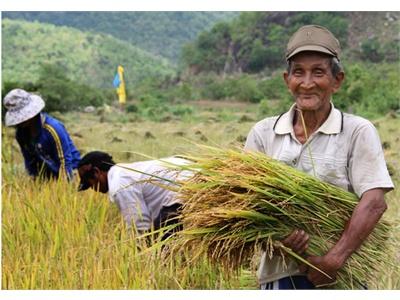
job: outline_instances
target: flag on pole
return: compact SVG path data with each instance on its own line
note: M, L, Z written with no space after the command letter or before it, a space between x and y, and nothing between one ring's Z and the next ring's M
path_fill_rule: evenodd
M126 103L126 93L125 88L124 75L123 77L124 70L122 66L120 64L117 69L117 72L115 76L113 81L113 85L116 89L117 95L118 95L119 103L122 105Z

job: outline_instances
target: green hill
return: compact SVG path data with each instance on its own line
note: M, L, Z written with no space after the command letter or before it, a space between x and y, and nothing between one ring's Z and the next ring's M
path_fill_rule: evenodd
M213 71L220 74L238 73L242 72L249 73L258 73L264 70L273 71L284 66L284 55L286 44L290 37L300 26L308 24L317 24L328 27L341 42L343 50L343 58L350 60L370 61L375 63L384 62L398 62L399 58L400 22L400 14L396 12L244 12L237 18L229 22L222 22L215 25L211 30L201 33L197 40L185 46L183 53L184 65L194 73Z
M240 13L234 12L3 12L3 18L18 19L29 21L36 21L54 24L53 25L74 27L84 31L88 31L99 32L109 34L121 40L126 41L136 46L154 54L163 56L177 63L181 49L183 44L195 39L199 32L210 28L218 21L231 19Z
M111 88L117 65L124 65L127 85L133 85L148 77L160 77L174 74L174 70L167 60L150 54L125 42L108 35L82 32L76 29L35 22L30 22L2 19L2 81L33 82L38 79L40 69L43 64L51 64L56 65L64 70L66 76L72 80L97 87Z

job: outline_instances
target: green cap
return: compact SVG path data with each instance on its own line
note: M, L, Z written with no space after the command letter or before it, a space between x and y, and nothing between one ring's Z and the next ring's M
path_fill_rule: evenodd
M288 60L297 53L305 51L313 51L325 53L335 57L339 59L340 51L341 53L340 45L339 41L335 37L329 30L321 26L315 25L306 25L297 30L292 36L289 41L287 46L286 55L286 60Z

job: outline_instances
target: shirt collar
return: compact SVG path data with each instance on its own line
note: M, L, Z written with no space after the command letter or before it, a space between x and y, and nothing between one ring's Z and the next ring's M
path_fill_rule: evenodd
M46 119L46 114L42 113L40 113L41 126L44 126Z
M331 110L328 117L324 123L320 127L317 131L326 134L337 134L341 132L343 128L343 115L339 110L335 109L333 104L331 101ZM273 128L276 134L288 134L293 132L293 119L294 117L296 104L293 104L289 110L289 111L279 116L275 123Z

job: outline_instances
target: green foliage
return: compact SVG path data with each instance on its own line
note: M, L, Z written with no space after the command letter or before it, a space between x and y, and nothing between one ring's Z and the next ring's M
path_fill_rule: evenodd
M43 63L58 65L62 68L65 75L72 80L96 87L111 88L116 71L116 67L120 64L125 68L125 79L127 87L133 89L140 82L148 77L164 77L175 73L167 61L149 54L127 43L107 35L101 34L86 33L70 28L38 23L33 23L3 19L2 24L2 65L3 69L2 77L4 81L35 82L39 77L39 70Z
M290 95L289 94L287 87L283 79L282 72L281 70L281 72L277 72L275 73L270 77L266 79L262 79L259 83L258 85L261 92L264 96L266 98L271 100L282 99L286 96Z
M198 70L219 71L224 69L226 59L226 55L220 55L221 52L227 54L230 44L231 37L230 26L226 23L220 22L209 32L203 32L198 37L195 47L189 46L184 49L183 57L187 59L191 65L196 65ZM206 69L202 68L206 65Z
M63 68L56 65L43 65L39 71L39 79L34 83L4 82L2 92L4 96L7 93L12 89L17 88L21 88L31 92L36 92L42 96L46 103L45 110L50 112L53 111L58 111L63 112L71 110L75 110L81 107L90 105L97 106L107 103L111 99L110 92L99 90L71 80L66 76Z
M211 71L218 73L235 72L243 71L249 73L259 72L265 69L271 70L283 66L286 43L291 35L302 25L311 24L317 24L329 27L342 43L342 45L346 45L348 21L343 13L327 12L303 12L299 13L285 12L276 13L266 12L243 12L240 16L229 23L217 23L210 31L201 33L195 42L186 46L182 57L183 65L197 72L202 71L206 72Z
M258 76L246 74L237 75L233 76L229 76L222 78L217 75L212 73L199 75L187 85L191 84L192 99L203 99L224 100L231 99L237 101L243 101L257 103L262 99L275 100L281 100L287 98L289 94L283 80L280 72L276 72L272 77L260 79Z
M184 83L180 86L179 91L179 100L191 100L193 97L192 87L187 83Z
M380 43L376 37L375 38L369 39L361 43L362 57L365 59L367 59L373 62L379 62L383 60L384 56L382 52L381 44Z
M245 76L242 76L237 80L232 81L232 89L238 100L253 102L257 103L261 100L263 96L259 90L257 83L257 81L252 78L252 77L244 75Z
M249 58L249 71L253 72L257 72L261 71L264 67L267 61L269 54L269 49L263 45L262 41L259 39L253 40L253 44Z
M383 43L382 42L381 48L381 52L384 54L386 63L387 62L394 62L398 63L400 56L400 44L398 40L391 40L391 41Z
M384 61L389 62L398 62L400 55L400 46L398 41L393 40L388 42L384 42L380 41L377 37L373 37L362 41L361 46L361 58L375 63Z
M397 65L389 64L367 64L355 63L346 67L346 78L339 92L333 97L335 106L343 110L352 112L363 115L374 116L385 114L389 111L400 109L400 71Z
M268 99L264 99L260 101L258 108L258 114L260 119L264 118L267 116L272 115L271 112L271 101L266 100Z
M347 19L345 13L341 12L301 12L293 15L291 22L291 26L290 34L291 34L300 27L307 24L315 24L323 26L329 29L335 36L339 41L343 49L347 46L348 28L349 23L349 19Z
M126 111L129 113L134 113L138 112L138 107L134 104L130 104L126 106Z
M186 105L175 105L170 108L171 113L175 116L185 116L192 115L194 111L193 108L193 107Z
M209 28L218 21L232 18L239 14L236 12L157 12L152 12L3 12L3 18L20 19L30 21L37 21L62 26L74 27L81 30L109 34L117 38L130 44L150 52L170 59L175 63L177 62L181 51L181 45L196 38L197 34L201 31Z

